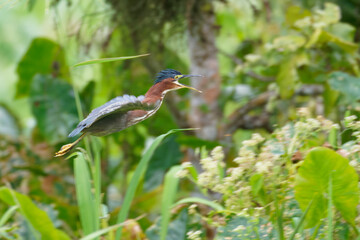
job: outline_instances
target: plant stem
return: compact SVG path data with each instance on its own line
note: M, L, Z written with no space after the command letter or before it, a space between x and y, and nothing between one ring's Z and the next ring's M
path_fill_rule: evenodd
M330 173L329 177L328 194L328 231L327 238L328 240L332 240L333 238L333 222L332 205L333 205L332 200L332 173Z

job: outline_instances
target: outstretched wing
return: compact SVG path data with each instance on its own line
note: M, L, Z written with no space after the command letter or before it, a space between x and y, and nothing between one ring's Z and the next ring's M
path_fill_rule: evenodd
M84 129L90 127L93 123L102 118L110 114L121 112L126 112L134 110L144 110L148 111L154 109L156 105L144 103L141 102L144 100L144 96L137 97L130 95L124 95L115 98L111 100L103 105L91 111L91 113L82 121L78 125L69 135L69 137L73 137L80 133Z

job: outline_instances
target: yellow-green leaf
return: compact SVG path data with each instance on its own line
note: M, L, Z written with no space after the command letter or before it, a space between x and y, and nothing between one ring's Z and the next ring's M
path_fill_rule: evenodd
M56 229L50 218L44 210L42 210L35 205L28 196L22 194L10 189L6 187L0 187L0 200L1 200L10 206L19 206L18 210L29 223L40 235L42 239L51 239L66 240L70 240L70 237L66 235L63 231Z
M126 60L135 58L142 57L150 55L151 54L140 54L142 55L128 56L121 57L107 58L95 59L82 62L75 64L74 67L76 67L80 66L93 64L100 63L110 62L115 61Z
M298 202L302 210L305 211L311 201L313 201L312 205L308 211L306 218L306 228L314 227L320 220L326 216L327 212L329 198L331 197L333 203L335 207L342 215L345 220L353 224L356 216L356 207L359 202L358 176L354 168L349 165L349 161L334 151L330 149L322 147L318 147L311 150L307 155L296 176L295 183L295 198ZM329 180L331 174L332 188L332 196L329 195Z

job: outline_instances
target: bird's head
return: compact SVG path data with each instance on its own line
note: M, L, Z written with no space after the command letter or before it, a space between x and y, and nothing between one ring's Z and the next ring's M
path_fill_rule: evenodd
M188 88L197 91L201 93L202 92L190 86L185 85L181 83L179 83L179 80L190 77L203 77L200 75L184 75L182 74L178 71L171 69L165 69L167 70L163 70L158 73L154 83L154 87L160 87L164 94L169 91L175 90L183 88Z

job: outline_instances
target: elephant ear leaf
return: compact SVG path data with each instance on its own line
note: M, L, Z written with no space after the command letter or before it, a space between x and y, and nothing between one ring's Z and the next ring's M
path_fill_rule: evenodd
M63 48L57 43L49 39L45 38L35 38L31 43L27 51L20 61L16 69L18 77L17 87L16 92L16 97L24 97L29 95L31 89L33 78L38 74L50 75L62 78L69 81L69 69L65 59L65 54Z
M307 155L296 176L295 185L295 198L298 202L302 210L304 211L312 200L311 208L308 211L305 219L306 223L306 227L310 228L315 226L320 220L326 216L328 210L327 208L330 197L335 207L341 214L344 219L353 225L356 215L356 207L359 202L358 175L353 167L349 165L349 161L334 151L330 149L322 147L318 147L311 150ZM329 180L331 180L331 191L329 191Z

